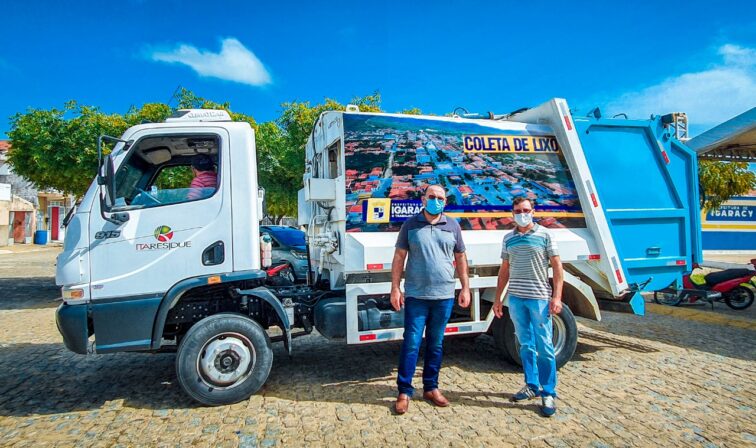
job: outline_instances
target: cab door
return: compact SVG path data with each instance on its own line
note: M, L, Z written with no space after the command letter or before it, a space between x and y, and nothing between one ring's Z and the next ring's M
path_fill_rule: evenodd
M232 271L232 229L229 158L230 136L224 128L204 127L200 130L162 129L147 129L139 131L129 138L135 142L126 154L120 154L115 161L117 182L127 180L131 174L125 171L133 168L139 155L133 153L144 149L140 143L159 137L179 139L196 135L215 137L217 142L217 187L213 193L191 199L182 189L162 190L155 185L144 184L139 193L128 192L116 184L116 202L129 216L129 220L119 225L107 221L101 216L99 202L95 200L90 217L90 233L93 237L90 247L92 310L98 352L148 348L150 343L154 317L163 296L174 284L191 277ZM161 169L167 169L177 155L173 155ZM150 156L157 161L166 160L167 156ZM132 202L123 207L125 199ZM156 170L152 177L160 176Z

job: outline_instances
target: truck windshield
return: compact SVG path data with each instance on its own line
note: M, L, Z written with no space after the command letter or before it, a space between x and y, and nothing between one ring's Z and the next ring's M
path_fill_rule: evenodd
M198 200L212 196L217 189L219 166L218 149L220 145L219 137L212 135L166 136L162 135L141 139L130 151L116 173L116 206L123 210L154 207Z

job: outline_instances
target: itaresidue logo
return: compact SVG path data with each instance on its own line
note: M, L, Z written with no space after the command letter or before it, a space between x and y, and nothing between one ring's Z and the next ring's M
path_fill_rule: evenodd
M181 242L175 241L171 241L174 236L174 231L168 225L160 225L154 230L153 235L158 242L156 243L136 243L136 250L139 251L167 250L191 247L191 241L185 241Z
M163 225L157 227L154 232L155 238L160 242L167 242L171 240L173 236L173 231L169 226Z

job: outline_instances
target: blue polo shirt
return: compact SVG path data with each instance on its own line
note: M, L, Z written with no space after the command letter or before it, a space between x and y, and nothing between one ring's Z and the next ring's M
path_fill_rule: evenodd
M465 247L462 237L461 229L457 221L442 214L437 224L430 224L422 211L408 220L401 227L395 247L401 249L407 250L408 254L405 272L405 296L419 299L436 300L453 298L455 293L454 262L454 253L464 253Z

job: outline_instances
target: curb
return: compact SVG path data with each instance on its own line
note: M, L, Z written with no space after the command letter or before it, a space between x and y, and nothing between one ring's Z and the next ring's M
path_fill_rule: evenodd
M720 325L751 330L756 331L756 321L751 319L728 316L711 312L669 306L652 303L645 303L648 312L660 315L668 315L688 320L711 324Z

